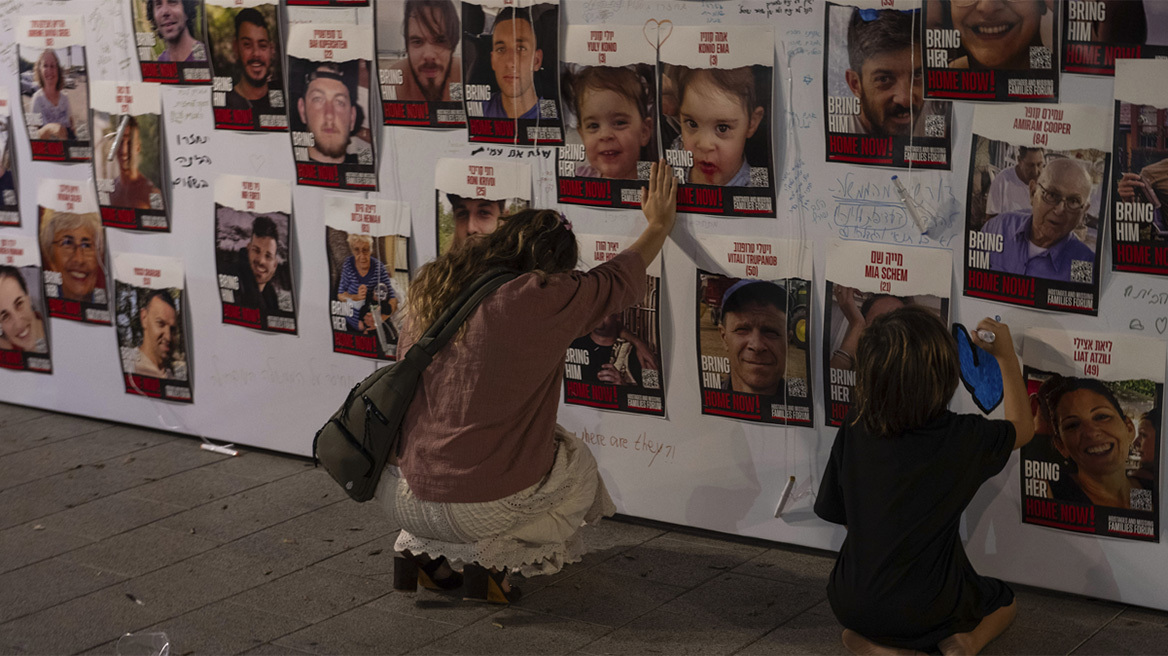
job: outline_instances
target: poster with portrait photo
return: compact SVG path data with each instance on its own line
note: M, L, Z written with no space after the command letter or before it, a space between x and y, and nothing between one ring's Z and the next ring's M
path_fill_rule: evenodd
M461 3L454 0L397 0L377 4L376 18L378 69L384 124L431 128L463 128L466 122L463 100L461 38Z
M193 399L188 353L189 349L186 337L182 261L177 258L119 252L113 256L116 318L115 326L126 393L165 400L192 403Z
M0 368L52 374L49 334L49 316L45 307L41 281L42 275L35 238L12 232L0 232Z
M203 0L128 0L131 5L136 41L136 49L143 81L167 84L202 85L211 83L212 79L206 43L206 12Z
M1060 51L1058 37L1065 2L1053 0L1027 0L987 3L970 0L928 0L924 5L925 45L925 97L998 102L1057 102L1059 95Z
M285 0L286 6L323 7L366 7L370 5L370 0Z
M12 137L12 127L8 93L6 87L0 87L0 226L19 226L21 221L19 212L17 179L15 170L16 166L16 157Z
M1159 435L1162 425L1165 341L1125 335L1033 328L1025 330L1022 354L1023 371L1035 416L1035 436L1019 450L1023 522L1067 531L1158 543L1160 534L1159 479Z
M826 150L826 160L891 167L929 168L947 170L951 169L952 103L947 101L924 99L923 89L920 0L901 0L890 5L878 0L856 0L846 3L828 3L826 13L827 54L824 58L824 78Z
M435 171L436 222L438 253L443 254L461 245L469 235L494 232L500 218L530 207L532 175L530 165L507 161L443 158L438 160Z
M645 38L640 27L611 25L606 26L570 25L567 30L560 76L564 98L565 144L557 149L557 187L559 202L603 207L640 208L640 191L647 183L651 166L658 159L660 150L655 125L657 99L656 88L655 49Z
M1168 58L1168 4L1158 0L1075 0L1066 4L1063 25L1063 72L1107 76L1114 74L1117 62L1122 59L1145 59Z
M396 360L398 342L410 279L409 240L411 233L410 207L407 203L375 198L363 198L341 195L327 195L324 200L327 251L329 266L329 302L333 341L333 351L380 360Z
M273 0L206 0L211 67L213 72L212 105L216 129L263 132L285 131L289 128L284 89L283 60L281 51L279 4Z
M31 155L34 161L82 162L91 160L92 152L89 116L88 70L85 55L85 36L81 16L18 16L16 37L22 106L25 124L29 134Z
M165 180L161 115L161 85L152 83L95 81L91 84L93 113L94 144L97 155L94 159L95 180L102 221L107 227L151 231L169 231L168 206L163 188Z
M775 217L774 173L771 129L783 123L773 115L772 96L774 37L771 26L718 25L706 27L674 26L671 35L660 47L660 108L658 115L662 146L680 181L677 207L679 211L738 217Z
M964 295L1028 307L1095 316L1098 310L1100 250L1110 154L1110 111L1105 108L1082 105L978 105L974 112L965 237Z
M223 323L248 327L270 332L296 334L297 328L291 255L292 211L291 187L286 181L221 174L215 181L215 250Z
M1168 89L1158 84L1148 84L1148 80L1158 80L1168 76L1168 61L1126 59L1115 62L1114 144L1116 156L1110 190L1111 194L1112 266L1114 270L1168 276L1168 181L1168 123L1164 119L1168 112Z
M854 404L855 357L860 335L868 323L883 314L907 305L916 305L930 309L947 327L949 322L949 301L952 278L952 254L948 249L888 246L856 241L836 241L829 246L827 254L822 351L824 377L823 385L827 426L840 426Z
M469 141L474 142L556 146L563 144L563 128L558 79L559 0L462 0L462 69L465 73L464 96Z
M376 190L377 184L374 137L369 110L373 92L371 87L374 46L372 27L351 24L315 24L298 23L290 26L288 39L289 101L288 113L298 184L357 190Z
M37 216L45 301L51 317L105 325L111 323L107 288L105 233L91 181L45 179L39 181Z
M564 402L568 404L657 416L665 415L660 333L661 258L657 257L647 268L647 283L645 296L632 306L607 318L590 332L576 339L569 348L565 357ZM633 244L635 238L610 235L578 234L581 263L579 269L586 271L613 258Z
M702 413L764 423L813 426L813 408L811 390L811 357L809 346L811 307L812 251L806 242L750 237L699 235L696 315Z

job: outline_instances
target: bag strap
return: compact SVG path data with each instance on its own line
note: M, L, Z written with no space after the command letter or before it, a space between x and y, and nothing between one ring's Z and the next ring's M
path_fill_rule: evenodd
M460 328L470 314L484 298L506 283L518 276L518 272L508 269L497 268L488 271L470 284L434 322L426 331L410 351L420 350L428 356L426 364L442 346L446 344Z

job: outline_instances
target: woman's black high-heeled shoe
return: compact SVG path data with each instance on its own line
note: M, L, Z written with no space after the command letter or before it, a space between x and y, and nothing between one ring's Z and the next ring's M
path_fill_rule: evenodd
M463 571L465 587L465 600L484 602L496 604L510 604L519 601L522 595L520 588L512 584L509 591L504 591L503 584L507 577L507 568L497 572L493 572L476 564L467 564Z
M407 553L394 557L394 569L393 586L395 590L406 592L416 591L419 583L424 587L432 590L447 591L457 589L463 585L463 575L455 570L445 577L436 577L437 572L448 562L444 556L434 559L430 559L423 564L418 558Z

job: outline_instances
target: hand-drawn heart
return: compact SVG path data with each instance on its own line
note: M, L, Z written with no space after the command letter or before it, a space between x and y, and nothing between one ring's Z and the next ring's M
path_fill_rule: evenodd
M1141 331L1144 330L1144 326L1143 326L1141 321L1137 318L1133 318L1129 324L1129 330L1137 330Z
M664 44L671 35L673 27L672 21L667 19L659 21L655 19L648 19L643 27L643 34L650 45L658 49ZM668 25L668 30L663 29ZM664 31L664 36L661 35Z
M952 328L952 332L957 342L960 370L960 377L964 386L969 392L978 408L987 414L999 405L1003 398L1003 384L1001 371L996 359L974 344L967 330L963 325L955 323Z
M1157 330L1160 334L1164 334L1165 330L1168 329L1168 317L1158 317L1155 322L1155 326Z
M249 157L250 162L254 171L258 174L266 161L263 155L256 153L252 153Z

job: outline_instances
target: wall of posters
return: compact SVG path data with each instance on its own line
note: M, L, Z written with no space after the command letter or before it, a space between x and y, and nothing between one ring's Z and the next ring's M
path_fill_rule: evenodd
M95 81L91 84L95 151L94 166L98 199L103 224L112 227L158 231L169 230L167 203L163 189L167 180L163 164L160 84L148 83Z
M1168 4L1154 0L1076 0L1067 3L1063 23L1063 72L1093 75L1110 75L1114 73L1117 62L1122 59L1158 58L1168 56L1168 34L1162 29L1168 21Z
M1115 62L1114 148L1116 153L1111 191L1114 195L1111 204L1112 263L1113 270L1168 275L1168 220L1165 205L1168 200L1168 114L1168 91L1161 85L1147 83L1168 74L1168 62L1157 60L1146 61L1126 59Z
M52 374L52 367L49 343L49 324L41 282L41 271L35 239L12 232L0 232L0 368L29 371Z
M289 98L289 119L298 184L346 189L373 190L377 189L375 142L370 115L372 60L374 54L373 31L368 25L298 23L290 25L288 38Z
M1158 541L1160 532L1158 435L1161 428L1165 347L1163 340L1122 335L1033 328L1026 330L1023 351L1024 372L1036 415L1036 436L1021 452L1021 476L1024 522L1066 530L1134 540Z
M20 226L20 221L16 172L16 157L13 149L12 130L8 93L6 88L0 86L0 226Z
M442 128L461 128L466 124L463 97L461 42L461 5L453 0L426 2L417 0L378 3L376 16L378 68L384 124Z
M286 4L290 6L323 7L366 7L370 5L369 0L285 0Z
M131 0L136 41L136 51L143 81L167 84L209 84L212 80L206 43L206 13L203 0Z
M1107 131L1111 115L1106 109L1084 105L982 105L975 108L967 209L964 295L1031 307L1094 315L1098 311L1100 247L1106 176L1111 151Z
M329 301L334 353L344 353L382 360L396 360L398 340L410 274L408 241L410 234L410 210L408 204L380 199L354 198L350 196L330 195L324 198L330 294Z
M662 144L667 159L680 179L678 211L728 216L774 217L774 176L771 131L781 125L771 107L774 51L774 38L771 26L675 27L660 48L660 88L661 104L658 116Z
M557 77L560 6L558 0L535 2L528 0L462 0L462 69L465 74L464 96L469 140L473 142L502 143L517 145L559 145L563 143L562 118Z
M933 311L944 324L949 324L949 301L953 255L945 249L893 247L861 242L835 241L829 247L827 257L823 345L823 388L828 426L839 426L854 405L855 357L860 335L866 325L878 316L907 305L918 305Z
M718 267L716 271L697 269L697 304L695 318L698 335L702 413L759 422L809 426L813 425L810 354L807 339L810 318L812 263L808 247L801 242L760 238L743 238L703 235L699 237L701 247Z
M50 316L98 324L110 324L106 261L105 232L91 183L44 178L39 181L38 193L39 241L43 272L43 283L46 302Z
M42 16L18 16L17 27L17 52L21 81L22 107L34 160L69 162L87 161L92 157L89 118L88 70L85 55L85 34L80 16Z
M192 404L193 398L188 359L189 347L185 322L182 261L176 258L118 252L113 258L115 286L116 331L126 393Z
M924 100L922 28L919 0L902 1L891 6L886 2L860 0L841 4L827 3L825 12L827 43L824 58L824 95L827 160L884 166L950 169L952 109L950 101Z
M589 333L576 339L569 348L565 358L564 403L650 415L665 416L660 343L660 325L661 261L658 257L648 268L646 293L644 298L626 310L613 314ZM634 238L609 235L577 234L583 270L588 270L613 258L633 243Z
M211 65L214 73L212 99L216 128L251 131L286 131L288 126L287 110L285 100L280 18L277 2L268 0L206 0Z
M215 251L223 322L267 331L296 334L297 328L291 241L292 227L292 197L290 185L280 180L221 175L215 182Z
M1042 1L997 3L993 4L947 0L928 0L924 8L925 38L925 97L1006 102L1056 102L1059 97L1060 50L1056 45L1064 3Z
M507 161L443 158L438 161L435 171L435 199L438 254L445 253L452 248L456 248L470 235L494 232L500 217L528 208L531 202L531 166Z

